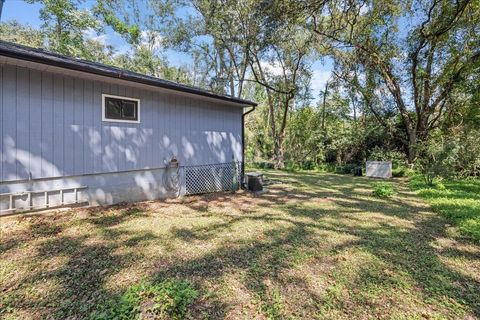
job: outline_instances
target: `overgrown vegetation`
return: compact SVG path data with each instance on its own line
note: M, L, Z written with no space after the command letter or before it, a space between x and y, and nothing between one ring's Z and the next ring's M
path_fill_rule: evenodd
M167 280L157 285L147 284L139 284L131 287L116 301L111 302L111 305L102 312L92 314L91 319L101 320L114 319L125 320L142 318L149 319L183 319L187 314L188 308L194 301L198 297L198 293L189 281L173 279L174 280Z
M457 180L459 181L445 180L431 184L427 184L418 176L411 181L411 187L423 198L431 205L434 210L449 220L453 225L457 227L461 234L480 242L480 181L476 180Z
M199 86L218 93L254 100L259 103L257 111L249 115L246 122L247 160L251 162L268 162L270 166L290 170L337 167L339 172L374 159L392 160L398 176L406 172L406 168L422 170L427 183L432 184L435 178L446 173L456 178L477 177L480 173L480 110L480 32L480 0L436 1L395 1L297 0L274 1L247 0L237 1L199 0L190 1L148 0L83 1L75 0L27 0L40 5L39 17L43 24L39 30L11 20L0 24L0 38L86 59L101 62L187 84ZM116 36L124 40L122 50L104 39L110 37L106 30L113 30ZM167 55L187 55L191 63L171 64ZM323 62L327 70L318 69Z
M385 182L378 182L373 185L374 188L372 192L374 196L381 198L387 198L392 197L395 193L395 192L391 183Z
M397 195L389 199L372 198L371 192L376 181L362 177L313 172L291 173L275 170L264 170L271 181L282 182L269 185L269 192L257 197L244 192L215 194L102 208L81 209L29 216L1 217L0 226L0 319L86 319L90 318L199 319L362 319L366 318L417 319L474 319L480 317L479 290L480 246L458 233L456 223L434 212L400 180L391 181ZM466 205L478 200L479 184L445 184L446 190L427 191L443 194L434 201L442 201L446 196L463 200L455 213L467 212ZM417 181L424 186L421 176ZM476 214L472 205L470 214Z
M103 63L258 102L260 107L246 118L246 161L257 164L284 183L263 197L253 198L245 194L208 196L169 203L154 202L142 209L117 207L48 217L19 219L0 226L0 284L0 316L19 318L84 318L94 315L101 317L231 318L294 317L355 318L367 314L373 317L410 318L479 318L479 246L469 243L480 239L479 197L480 153L480 0L436 1L347 1L343 0L225 1L205 0L183 1L133 0L126 1L28 0L39 5L42 25L39 29L14 21L0 22L0 39ZM404 189L403 182L383 183L347 176L368 160L391 160L395 177L411 176L415 170L421 174L412 180L411 187L439 213L438 217ZM101 39L108 30L112 30L125 41L123 50ZM165 56L169 52L186 54L193 63L173 65ZM331 75L319 83L319 70L311 67L325 62ZM269 172L269 168L278 168L301 173Z

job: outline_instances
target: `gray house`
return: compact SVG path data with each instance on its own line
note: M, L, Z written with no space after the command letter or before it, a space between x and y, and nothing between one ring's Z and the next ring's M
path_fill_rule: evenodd
M204 90L99 64L0 41L0 214L84 202L92 205L144 200L234 189L238 187L243 179L243 119L245 114L253 110L257 104L250 101L212 93Z

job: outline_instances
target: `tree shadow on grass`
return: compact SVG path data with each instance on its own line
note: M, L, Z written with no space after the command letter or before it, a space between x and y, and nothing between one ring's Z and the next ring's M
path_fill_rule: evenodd
M278 228L265 235L266 242L254 241L238 248L227 246L200 258L185 262L183 261L157 273L157 280L171 276L180 276L204 279L215 279L220 278L231 272L242 270L248 275L243 280L244 286L258 296L268 300L265 284L267 280L281 283L277 276L281 271L292 269L292 264L297 252L321 245L317 240L312 240L318 231L326 231L353 236L357 239L329 249L336 253L347 251L352 249L367 252L381 261L387 271L382 270L372 273L367 267L359 269L357 280L350 285L358 292L370 292L372 288L384 286L385 294L392 294L399 285L392 272L412 282L414 287L408 290L417 290L422 297L423 307L430 308L432 312L446 312L451 316L462 316L462 312L456 309L463 308L476 317L480 317L480 305L478 298L480 283L476 279L449 268L440 258L442 253L431 245L436 239L446 237L444 220L439 216L426 212L427 208L408 192L401 190L400 197L389 200L369 200L351 196L349 188L339 188L344 190L332 200L340 209L311 209L295 204L285 205L284 195L280 193L279 201L275 201L275 195L266 196L268 202L286 212L285 216L264 214L236 217L224 222L211 225L207 230L184 230L176 235L186 241L193 239L212 239L224 229L230 229L246 220L288 222L292 227L283 230ZM343 218L344 209L353 207L369 213L374 212L408 221L411 225L403 226L374 220L373 225L363 224L366 220L358 220L359 225L350 225L330 219L326 222L321 219L326 216ZM324 302L323 297L315 297L316 303L321 306ZM470 259L480 259L478 254L470 253ZM413 316L419 310L403 310ZM453 306L451 311L442 310L447 305ZM296 218L311 218L308 222ZM356 219L350 215L347 219ZM343 297L337 297L339 303Z
M326 230L354 235L359 239L329 249L336 254L352 249L367 251L381 260L387 271L402 275L407 274L422 293L424 302L435 300L440 303L453 302L465 306L477 317L479 308L477 294L480 285L476 280L445 267L429 244L431 237L419 231L398 230L393 226L382 224L375 228L347 227L340 224L328 226L311 223L303 223L288 219L295 226L282 230L275 230L266 234L267 242L254 241L238 248L225 247L197 259L172 265L171 267L156 274L156 281L170 277L189 277L203 281L219 279L228 274L240 270L246 271L246 276L243 280L244 286L261 299L264 303L269 304L266 284L267 280L281 285L282 281L276 276L294 266L296 253L321 244L310 238L316 233L312 229ZM358 279L348 285L358 293L371 292L371 287L383 286L381 294L391 295L398 288L395 277L382 271L371 272L367 266L358 270ZM324 302L324 297L312 297L320 307ZM264 216L254 218L260 220L268 220L276 218ZM436 221L426 221L425 227L430 228ZM339 296L336 301L341 305L343 297ZM316 212L310 215L316 217ZM411 315L415 315L415 309Z
M280 272L291 267L293 263L291 253L296 250L294 246L313 244L308 240L309 234L302 225L281 230L277 229L265 233L265 241L248 241L238 246L225 246L196 259L185 261L179 261L166 268L157 271L153 276L153 282L159 282L169 278L184 278L193 279L200 287L208 281L218 282L225 276L241 271L245 274L242 282L245 288L265 303L269 303L267 298L268 294L265 282L266 278L275 280ZM210 315L216 315L215 318L223 318L227 312L226 305L217 301L217 303L211 303L207 309L202 309Z
M480 285L476 279L449 268L441 259L443 252L433 247L431 243L440 237L446 237L443 219L431 213L413 196L401 190L399 196L386 201L358 196L358 189L368 189L371 183L364 178L352 181L352 177L308 174L304 177L281 173L274 177L287 180L296 180L301 189L285 184L271 186L271 191L257 198L245 193L198 196L182 200L172 200L167 203L189 207L197 216L221 218L208 224L190 227L180 226L172 227L168 236L189 245L193 243L221 242L220 246L207 250L204 255L185 256L179 251L172 261L165 262L163 255L153 259L159 259L145 280L157 283L169 278L190 279L202 294L191 308L193 318L208 316L219 319L234 316L231 303L227 297L206 292L206 287L234 275L240 285L257 304L258 317L270 316L280 318L292 315L307 318L324 311L327 306L346 316L356 318L359 311L379 309L378 317L403 308L401 299L392 295L403 290L415 290L414 296L420 295L422 306L451 317L461 316L455 305L480 318L480 307L477 295ZM38 317L71 318L84 318L122 292L112 292L106 288L106 282L142 258L142 243L165 246L165 240L151 232L133 232L118 227L132 219L142 219L158 213L146 212L147 208L135 209L118 206L111 210L98 209L87 216L81 223L92 226L98 236L67 234L61 224L32 220L28 238L23 233L13 234L7 243L0 246L1 254L21 245L22 241L39 241L34 257L36 270L22 280L25 290L21 288L9 296L10 303L14 298L17 309L38 310ZM248 222L256 225L265 224L272 228L260 229L255 237L231 238L225 235ZM326 282L320 291L300 275L306 267L322 269L317 273L312 273L312 277L324 276L333 278L334 282ZM26 289L50 282L56 287L43 296L30 296ZM381 306L386 300L371 301L369 294L386 295L392 305ZM361 258L365 256L368 263L362 264L355 260L357 254ZM335 274L348 274L352 270L355 275L335 278ZM303 292L295 299L290 302L292 292ZM409 287L398 279L407 279L415 288ZM461 252L450 250L448 254L462 256ZM470 253L468 259L480 259L475 253ZM212 212L212 208L227 209L219 213ZM160 208L165 207L165 202L154 202ZM332 240L333 235L342 237L341 241ZM236 212L227 211L233 203ZM402 310L407 314L418 310ZM130 249L120 254L119 249Z
M138 218L144 214L139 211L132 211L131 207L119 210L116 215L103 216L98 208L86 210L92 213L86 218L79 221L66 222L71 216L67 213L59 213L64 223L59 223L49 217L29 218L28 229L12 235L8 246L2 246L0 254L9 254L8 250L19 249L23 247L35 248L30 257L13 257L33 268L27 273L22 273L15 283L2 283L3 293L9 293L0 303L6 310L13 308L28 315L32 318L78 319L85 318L117 295L104 287L108 278L114 277L123 269L134 264L140 256L133 251L118 253L119 249L136 246L142 243L155 240L156 236L148 232L138 232L118 231L110 228L129 219ZM92 234L68 232L68 228L80 225L85 226L93 225Z

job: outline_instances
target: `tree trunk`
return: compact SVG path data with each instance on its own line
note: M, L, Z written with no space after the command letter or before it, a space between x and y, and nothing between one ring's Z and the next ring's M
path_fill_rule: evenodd
M286 118L283 119L282 124L278 134L277 127L275 121L275 112L274 101L271 90L266 87L267 100L268 110L269 108L270 127L272 138L274 145L274 152L272 161L275 169L284 169L284 157L283 142ZM255 57L258 68L262 81L265 81L265 77L258 58ZM288 107L288 100L287 105Z
M287 121L288 112L290 103L294 97L293 93L291 95L286 97L284 102L283 111L283 116L281 125L278 133L276 136L276 144L278 144L278 146L276 146L276 151L275 153L276 159L275 163L276 169L282 169L285 167L284 162L284 155L283 144L284 140Z
M321 115L321 125L322 131L325 131L325 126L326 108L326 102L328 91L328 84L329 86L328 80L325 84L325 88L323 96L322 110Z
M416 145L418 140L417 136L415 131L409 131L411 132L407 132L408 136L407 147L407 160L409 165L412 166L414 163L417 157Z
M274 168L277 169L283 169L285 168L284 159L283 140L283 138L279 137L275 139L274 146Z
M283 150L282 146L281 139L277 133L277 130L275 120L275 114L274 101L272 97L269 89L267 87L266 91L267 95L267 100L269 112L270 127L272 138L274 144L274 148L273 159L272 159L275 169L283 169L284 167Z
M269 91L267 89L267 95L268 99L267 99L269 107L270 121L270 127L273 141L274 145L273 163L275 169L284 169L284 161L283 138L283 133L277 133L277 128L276 128L274 111L273 100L271 96Z
M353 116L355 124L356 124L357 120L357 112L356 99L354 93L352 96L352 102L353 112Z

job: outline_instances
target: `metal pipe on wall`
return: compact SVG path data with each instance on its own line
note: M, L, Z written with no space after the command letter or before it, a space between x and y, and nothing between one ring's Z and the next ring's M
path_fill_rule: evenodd
M241 173L241 177L242 181L241 182L241 186L244 187L245 179L245 124L244 120L246 115L247 115L255 110L256 106L252 106L252 108L246 112L242 114L242 132L241 130L242 138L242 152Z

